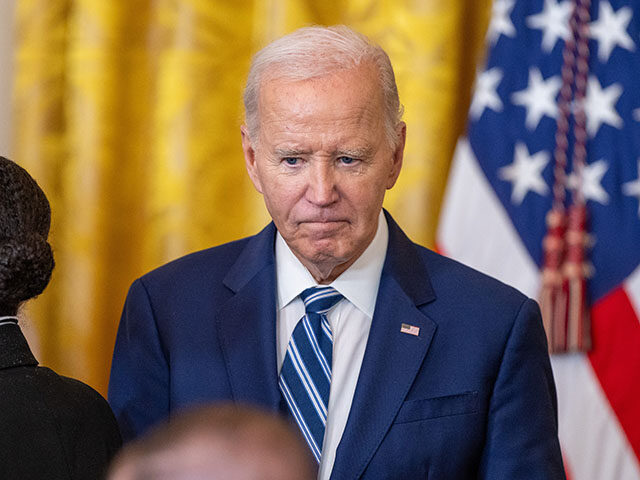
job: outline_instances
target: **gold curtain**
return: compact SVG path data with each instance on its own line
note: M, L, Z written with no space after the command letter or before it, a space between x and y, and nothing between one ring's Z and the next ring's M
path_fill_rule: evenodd
M415 240L431 246L451 154L465 121L476 61L483 50L483 38L488 20L490 0L378 0L263 0L245 1L185 0L18 0L12 158L26 167L46 191L53 208L52 242L57 264L50 286L22 315L40 361L64 374L80 378L105 394L115 332L128 285L140 274L187 252L255 233L268 221L267 213L244 172L239 131L242 115L241 92L252 53L272 39L303 25L345 23L372 37L386 48L395 67L408 130L405 166L397 186L390 193L385 205Z

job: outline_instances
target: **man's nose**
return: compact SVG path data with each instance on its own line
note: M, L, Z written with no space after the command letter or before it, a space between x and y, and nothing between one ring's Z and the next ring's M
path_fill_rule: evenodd
M307 200L317 206L326 206L336 202L339 196L336 181L336 173L333 166L330 161L326 161L317 161L310 170L309 175L307 193Z

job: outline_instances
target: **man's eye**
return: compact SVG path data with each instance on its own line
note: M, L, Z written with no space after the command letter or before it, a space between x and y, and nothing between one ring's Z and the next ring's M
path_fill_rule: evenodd
M339 161L344 164L351 164L355 162L357 160L353 158L346 156L342 156L338 158Z
M286 157L288 158L284 158L284 161L287 165L294 166L298 164L300 159L295 157Z

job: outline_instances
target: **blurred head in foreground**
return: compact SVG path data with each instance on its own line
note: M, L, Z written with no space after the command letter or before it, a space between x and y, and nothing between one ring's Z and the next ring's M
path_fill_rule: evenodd
M228 406L210 406L196 409L176 416L171 421L129 445L115 458L108 480L310 480L316 477L316 467L302 438L292 426L281 418L250 407Z
M0 156L0 316L11 316L16 314L20 304L40 294L49 282L54 265L52 250L47 241L50 225L51 214L48 200L38 185L24 169L10 160Z

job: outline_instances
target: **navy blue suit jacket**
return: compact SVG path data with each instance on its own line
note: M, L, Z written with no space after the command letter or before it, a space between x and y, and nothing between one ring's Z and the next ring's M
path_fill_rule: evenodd
M557 432L555 389L540 314L536 303L508 286L411 242L387 213L389 244L368 342L347 424L337 452L331 479L560 479L564 477ZM274 249L275 227L271 223L258 235L186 256L143 276L132 284L119 327L108 396L125 438L132 438L178 409L206 402L229 401L258 405L275 411L280 408L276 359L276 306ZM419 337L400 332L402 322L420 328Z

